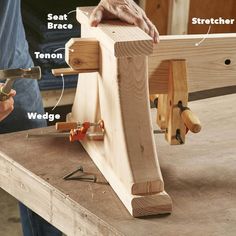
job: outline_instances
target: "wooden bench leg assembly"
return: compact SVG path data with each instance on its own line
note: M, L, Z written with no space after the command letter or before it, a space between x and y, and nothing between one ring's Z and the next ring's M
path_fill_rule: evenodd
M103 142L88 141L86 140L81 141L84 147L131 214L136 217L171 212L172 208L172 203L170 197L164 190L164 185L156 152L150 115L147 73L147 56L143 55L128 58L126 57L120 58L112 57L106 49L101 46L99 54L93 51L83 54L79 48L78 44L86 45L87 39L72 39L67 44L67 62L73 70L79 70L78 64L74 65L74 61L83 61L87 67L82 69L91 69L89 57L100 62L100 68L97 73L90 73L80 74L75 100L73 106L72 111L67 117L67 122L75 122L88 120L93 123L102 118L105 125L104 139ZM75 55L74 47L79 53ZM87 47L89 45L92 39L89 39ZM70 59L70 55L73 55L73 60Z
M104 123L104 138L102 142L84 139L80 141L85 149L130 213L135 217L165 213L170 213L172 209L172 200L164 189L164 185L155 145L149 102L148 63L148 56L152 51L153 44L149 36L144 40L132 40L115 42L111 40L104 44L100 41L99 32L106 37L106 33L117 40L116 30L108 28L100 32L86 24L82 24L82 37L88 38L72 39L66 44L66 61L74 73L82 72L79 77L78 84L72 111L67 117L67 122L88 121L94 123L102 119ZM186 109L188 98L186 63L182 60L169 61L168 93L161 95L159 100L158 123L165 132L166 140L171 144L185 143L186 126L192 129L186 120L192 122L192 113ZM85 22L89 14L78 11L78 19ZM54 70L55 74L63 73L63 68L59 72Z
M164 185L158 160L154 142L150 115L147 73L147 56L139 56L127 58L118 58L111 57L106 49L101 47L99 53L97 50L98 43L91 39L88 40L88 48L92 41L96 47L89 52L85 50L87 39L72 39L67 44L67 62L70 66L72 70L81 70L76 62L80 61L83 66L83 70L89 70L84 74L80 74L75 100L72 111L67 117L68 124L57 124L62 128L70 124L76 124L80 121L88 120L95 123L98 119L103 119L105 124L105 129L103 142L101 143L81 139L82 144L91 157L108 181L131 214L136 217L141 216L171 212L172 208L172 203L170 197L164 190ZM174 60L169 62L168 94L162 94L158 96L158 108L157 123L165 133L166 140L171 144L183 144L188 129L196 133L200 131L201 127L200 122L196 116L187 108L188 97L186 60ZM90 68L94 69L99 62L102 69L97 69L98 72L91 73ZM81 52L79 45L82 45L82 51L86 51L86 55ZM90 64L90 57L94 60ZM69 59L71 54L74 59ZM75 50L81 53L75 54Z

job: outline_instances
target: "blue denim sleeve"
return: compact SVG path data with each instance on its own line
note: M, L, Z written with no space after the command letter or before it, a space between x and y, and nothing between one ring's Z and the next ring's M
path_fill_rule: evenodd
M28 51L28 46L22 21L20 5L20 0L0 0L0 69L13 68L26 68L34 66ZM38 81L18 79L14 85L14 89L18 92L14 99L15 103L14 110L4 121L0 122L0 133L6 133L28 129L46 126L46 120L29 120L26 112L33 112L44 113L41 96L37 82ZM49 236L57 236L62 235L60 231L48 223L39 216L22 204L20 204L22 225L23 231L25 236L32 235Z
M0 69L13 68L25 68L32 67L33 63L28 50L28 44L26 40L25 33L22 21L20 5L20 0L1 0L0 3ZM17 131L46 126L46 122L43 120L29 120L26 112L34 112L43 113L44 111L41 97L37 81L32 80L28 80L18 79L15 83L13 88L18 92L14 99L15 103L14 110L4 121L0 122L0 133L4 133Z

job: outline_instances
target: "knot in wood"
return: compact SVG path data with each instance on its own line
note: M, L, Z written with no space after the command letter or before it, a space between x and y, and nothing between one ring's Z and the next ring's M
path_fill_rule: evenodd
M73 59L72 60L72 64L77 65L79 65L83 63L79 60L81 59L75 58Z

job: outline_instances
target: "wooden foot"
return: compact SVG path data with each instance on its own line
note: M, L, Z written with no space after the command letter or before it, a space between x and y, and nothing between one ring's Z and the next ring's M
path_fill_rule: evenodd
M143 216L161 214L170 213L172 210L172 201L168 194L166 192L162 192L157 194L144 196L131 196L132 201L131 199L132 215L135 217L139 217Z

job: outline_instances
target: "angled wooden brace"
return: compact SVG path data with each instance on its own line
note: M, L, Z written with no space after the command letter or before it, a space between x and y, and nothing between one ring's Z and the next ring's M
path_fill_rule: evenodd
M88 18L92 8L84 8L77 11L77 17L82 26L82 39L71 39L66 46L66 59L72 70L75 74L76 71L97 70L98 72L80 74L72 112L67 116L67 120L71 122L84 121L96 122L102 119L105 125L105 134L103 142L89 141L82 141L83 146L105 177L128 210L130 214L136 217L171 212L172 208L172 202L169 196L164 190L164 184L157 155L154 139L149 104L148 77L148 69L147 58L150 53L152 53L153 45L152 39L141 30L136 27L125 24L103 25L97 28L89 27Z

